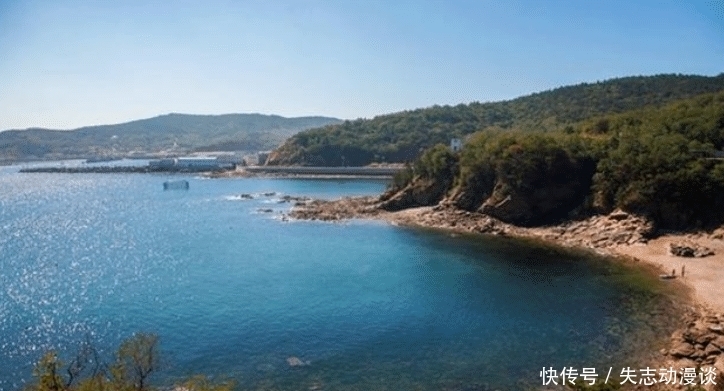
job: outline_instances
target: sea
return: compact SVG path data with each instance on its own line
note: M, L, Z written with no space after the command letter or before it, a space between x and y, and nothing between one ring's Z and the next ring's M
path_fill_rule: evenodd
M135 174L19 174L19 165L0 167L0 390L18 390L32 380L33 366L44 353L53 350L68 362L82 346L91 345L107 363L121 342L140 332L159 335L160 368L150 379L155 384L172 384L199 373L217 381L233 380L239 390L463 390L528 389L540 387L542 368L595 368L601 379L632 364L637 352L653 349L669 329L669 298L649 273L586 253L575 253L528 241L394 226L381 221L355 220L340 222L296 221L285 216L294 203L284 196L329 199L382 193L388 185L386 180L246 178L208 179L193 175ZM163 190L164 181L188 180L189 190ZM81 162L63 162L54 164L77 165Z

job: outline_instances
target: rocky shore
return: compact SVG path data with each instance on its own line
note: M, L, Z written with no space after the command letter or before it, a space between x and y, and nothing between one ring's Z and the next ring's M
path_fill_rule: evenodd
M677 331L672 337L672 343L670 349L660 352L679 362L677 364L683 367L693 367L719 364L720 371L724 356L722 356L724 349L724 315L720 314L709 314L695 318L690 318L685 328Z
M332 221L359 218L382 219L396 224L445 229L462 232L539 238L569 247L582 247L592 249L607 255L612 255L609 249L621 245L645 244L653 234L653 225L645 219L619 211L603 216L596 216L583 220L567 222L563 224L541 228L531 228L521 227L506 223L485 214L458 209L452 206L441 204L436 206L411 208L392 212L382 209L376 197L356 197L332 201L314 200L296 204L288 216L298 219Z
M434 228L460 232L530 238L570 248L589 250L602 255L617 257L650 265L658 269L662 278L671 279L689 303L685 314L681 314L681 326L672 334L667 348L652 353L655 364L665 368L693 368L713 366L718 374L724 373L724 228L713 232L657 234L652 223L644 218L618 210L606 215L599 215L550 226L529 228L512 225L480 212L470 212L442 202L435 206L416 207L394 211L385 210L379 197L356 197L332 201L312 200L297 202L289 214L290 218L310 220L335 221L350 219L377 219L400 225ZM685 389L685 386L669 388L659 385L658 389ZM720 382L724 384L724 376L719 376ZM704 389L715 389L709 385Z

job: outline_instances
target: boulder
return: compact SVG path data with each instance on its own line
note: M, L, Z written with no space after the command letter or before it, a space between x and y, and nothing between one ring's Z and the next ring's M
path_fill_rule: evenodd
M613 220L619 221L627 219L629 216L629 214L619 209L618 209L611 213L610 213L608 217Z
M712 250L706 247L698 245L694 243L673 243L673 242L669 244L669 251L671 255L682 257L704 257L709 256L715 254Z
M669 351L670 355L678 358L689 357L696 352L695 348L690 344L686 342L681 342L678 344Z
M724 239L724 228L720 227L721 228L718 228L712 233L711 238L720 240Z
M713 340L708 344L711 345L718 347L720 350L724 350L724 336L720 336L722 335L718 336Z
M688 356L691 358L694 359L702 359L706 357L707 355L704 350L704 347L701 345L696 345L694 348L694 352Z
M701 334L695 338L695 342L704 346L708 344L713 340L717 338L717 335L712 333L703 333Z
M722 354L721 353L721 349L716 346L712 344L708 344L704 351L704 352L707 356L716 355Z

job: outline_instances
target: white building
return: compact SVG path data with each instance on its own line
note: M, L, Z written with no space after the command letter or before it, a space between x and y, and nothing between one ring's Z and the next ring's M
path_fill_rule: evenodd
M453 152L457 152L461 150L463 144L461 139L457 138L452 138L450 142L450 147Z

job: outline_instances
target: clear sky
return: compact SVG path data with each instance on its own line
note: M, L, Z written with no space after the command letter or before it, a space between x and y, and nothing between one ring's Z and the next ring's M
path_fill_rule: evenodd
M428 106L501 100L561 86L624 76L669 73L715 75L724 72L724 0L679 1L595 0L401 1L381 0L295 1L69 1L0 0L0 129L36 127L66 129L87 125L115 123L170 113L212 114L257 112L287 116L322 115L351 119Z

